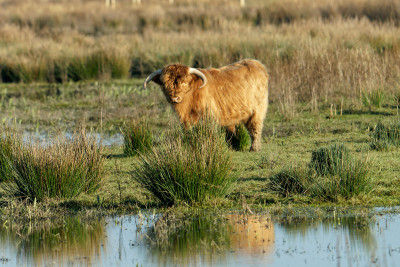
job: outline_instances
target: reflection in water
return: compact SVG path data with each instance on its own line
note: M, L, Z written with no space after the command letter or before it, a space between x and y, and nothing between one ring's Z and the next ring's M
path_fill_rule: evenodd
M36 230L29 226L19 229L0 225L0 262L1 266L45 265L146 266L268 266L372 266L394 266L400 259L400 214L393 214L355 217L307 218L288 217L271 219L268 215L245 215L183 214L166 213L162 216L154 215L144 215L107 218L93 222L71 218L55 225L45 224Z
M239 253L243 255L258 255L273 252L274 230L270 217L265 215L232 215L198 214L190 218L171 218L168 216L164 216L149 230L148 237L148 241L152 251L152 257L156 257L159 265L190 265L202 263L208 265L227 262L227 252L232 252Z
M40 223L38 227L33 227L31 223L23 227L13 227L13 225L0 227L0 246L7 246L7 244L14 244L14 248L16 252L16 257L17 265L23 265L27 262L36 266L43 266L48 264L74 262L80 261L90 265L95 258L101 253L102 247L105 242L104 220L94 221L83 221L78 218L68 218L61 222Z
M361 247L368 251L373 252L376 247L376 240L372 230L375 221L373 219L363 216L356 217L323 218L310 220L305 218L284 218L280 220L279 225L294 239L298 234L300 238L305 238L309 233L309 232L318 227L322 228L322 232L330 232L339 230L345 233L345 236L348 237L350 244L353 248Z

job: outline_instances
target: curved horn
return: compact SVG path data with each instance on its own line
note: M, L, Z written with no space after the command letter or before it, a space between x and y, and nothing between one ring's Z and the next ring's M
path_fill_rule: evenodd
M148 83L153 80L154 77L158 75L161 75L162 71L162 69L159 69L155 71L148 76L144 82L143 86L144 86L145 89L147 84Z
M203 83L199 88L199 89L203 87L207 84L207 79L203 73L198 70L194 68L190 68L189 71L190 74L193 74L198 76L203 82Z

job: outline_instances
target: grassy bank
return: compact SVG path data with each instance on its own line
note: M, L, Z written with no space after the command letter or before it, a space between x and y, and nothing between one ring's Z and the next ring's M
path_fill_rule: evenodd
M50 138L57 132L67 133L81 124L98 133L100 137L121 133L130 122L143 118L152 135L151 144L158 154L167 155L162 149L171 134L171 124L177 124L175 115L157 86L152 83L146 91L142 87L143 77L166 64L177 61L194 67L218 67L243 58L256 58L267 66L270 76L270 107L264 124L262 151L255 153L230 149L225 153L232 163L231 175L236 179L227 198L219 197L198 205L208 208L235 209L280 208L284 206L346 206L350 205L387 206L400 204L398 129L400 97L400 50L399 5L394 1L310 1L248 1L244 8L231 1L198 1L194 4L183 0L176 0L174 6L155 0L134 6L130 1L118 1L115 9L105 7L104 2L75 0L73 6L66 1L49 2L45 6L33 1L0 1L0 124L23 131L36 132L39 137ZM101 183L96 192L85 192L72 199L52 198L36 203L11 197L0 188L0 216L4 218L45 218L65 213L106 214L161 207L160 202L131 176L140 160L138 155L129 156L122 144L103 148L104 170ZM353 167L368 158L368 170L362 178L372 190L363 190L348 194L341 187L351 166L330 176L318 174L316 185L334 183L339 185L328 198L322 189L319 196L310 193L306 186L280 191L275 189L283 177L291 179L293 172L311 164L314 154L336 143L344 144L354 162ZM248 145L238 143L238 150ZM335 192L345 192L338 198Z
M399 161L400 153L398 146L392 144L383 150L375 149L372 145L382 127L374 128L380 122L389 126L399 120L396 107L391 104L392 99L386 95L380 108L366 106L361 102L353 104L344 100L341 116L339 110L335 114L330 105L321 105L317 113L309 105L297 104L296 109L300 110L292 120L285 120L279 109L279 103L272 103L266 118L263 133L262 151L255 153L230 149L227 151L232 162L232 175L237 180L227 198L219 198L203 203L202 207L226 209L249 207L250 209L277 208L291 206L351 206L355 205L380 206L400 205ZM62 86L40 85L18 85L3 87L4 103L10 103L12 113L15 117L6 121L10 126L24 130L32 130L30 124L24 122L32 113L23 111L27 108L23 103L29 103L29 108L42 115L39 129L59 129L66 132L65 123L55 122L51 118L70 112L69 130L81 119L82 114L98 115L97 119L87 119L90 128L105 132L107 125L117 124L133 117L141 116L149 118L149 126L154 135L153 147L161 148L169 138L170 123L176 123L176 116L168 106L160 90L152 89L148 91L132 90L122 93L122 88L126 88L128 82L121 82L110 83L67 84ZM18 218L50 217L61 213L108 214L118 212L136 211L142 208L158 208L161 204L152 194L131 177L140 156L127 157L124 153L124 147L122 142L120 145L106 146L103 151L104 161L104 173L101 185L96 192L84 193L73 199L52 199L34 204L9 197L4 191L0 192L1 213L4 218L11 216ZM343 143L354 158L360 160L368 158L368 174L373 190L348 197L331 198L317 197L300 191L286 195L274 190L273 177L290 167L307 166L312 162L312 154L323 148L339 142ZM99 96L94 88L104 88L104 103L93 110ZM119 132L117 128L107 132ZM129 116L122 110L130 111ZM135 85L135 80L128 83Z

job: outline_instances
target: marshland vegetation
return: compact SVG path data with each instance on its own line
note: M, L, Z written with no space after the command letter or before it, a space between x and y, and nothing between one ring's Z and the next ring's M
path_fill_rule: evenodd
M175 1L174 6L159 0L145 1L140 5L132 5L132 1L118 1L115 9L106 8L103 1L4 1L0 3L0 122L3 127L22 131L50 133L69 132L80 125L104 135L122 132L127 136L125 146L102 147L101 142L80 143L79 139L42 147L29 144L20 149L22 139L6 139L10 136L3 129L1 139L2 187L0 192L1 214L23 218L52 216L50 211L130 211L145 207L157 207L178 203L230 208L288 204L305 205L400 205L399 149L400 59L400 5L395 1L362 0L348 1L247 1L244 8L236 1ZM141 86L144 76L168 63L179 62L194 67L219 67L243 58L256 58L267 66L270 76L270 107L264 124L262 152L234 151L220 141L223 134L192 145L186 138L200 138L195 133L176 132L179 127L174 115L158 87L154 85L145 90ZM84 184L80 186L82 192L69 195L32 195L15 193L17 162L34 164L23 165L25 174L37 167L47 172L52 160L61 164L60 158L69 158L62 164L79 163L77 174L94 171L96 191ZM142 177L148 177L155 182L171 174L184 178L197 173L200 180L218 174L226 175L229 187L213 197L183 193L182 200L170 195L158 197ZM137 149L129 150L138 132L144 133L140 140L147 140L148 148L132 156ZM81 155L86 148L89 164L82 167ZM242 135L238 150L246 146L246 135ZM143 118L146 126L133 127ZM162 169L164 177L155 176ZM18 152L11 153L13 144ZM56 147L66 145L65 151ZM224 160L217 163L212 157ZM187 184L193 189L199 185Z

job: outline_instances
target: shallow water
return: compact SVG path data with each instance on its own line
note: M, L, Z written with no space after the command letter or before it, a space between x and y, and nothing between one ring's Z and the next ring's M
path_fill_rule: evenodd
M101 144L104 146L118 146L123 144L123 136L121 133L109 134L102 134L94 132L87 133L88 138L89 137L95 138L96 141L97 139L97 144ZM46 145L54 141L54 135L50 134L46 132L24 132L23 136L23 140L26 141L30 140L29 141L33 140ZM73 134L72 132L68 132L64 133L66 138L71 138Z
M7 224L0 226L0 266L177 266L333 266L396 266L400 259L400 214L378 214L371 216L354 216L322 218L272 218L267 215L245 215L199 216L186 221L179 220L168 222L153 214L104 218L89 222L76 218L70 218L56 225L43 223L36 231L32 225L27 225L23 228L17 228Z

